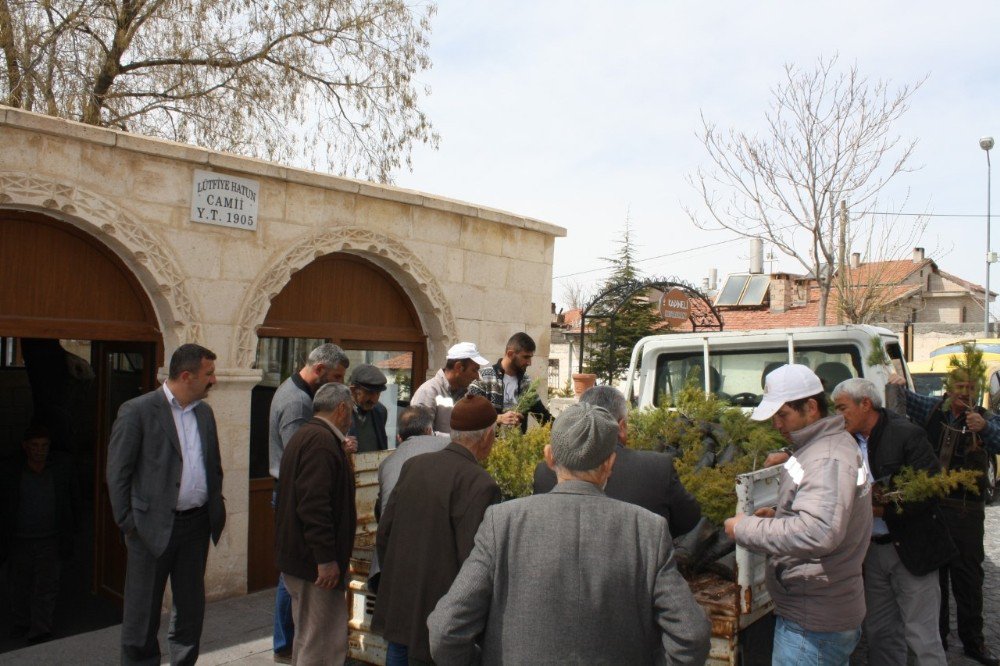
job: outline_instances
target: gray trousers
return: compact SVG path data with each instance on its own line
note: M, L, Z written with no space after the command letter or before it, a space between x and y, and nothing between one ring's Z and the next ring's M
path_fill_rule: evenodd
M896 665L903 666L907 665L907 648L915 654L917 666L943 666L947 663L938 629L938 613L941 596L937 571L923 576L914 576L902 564L893 545L871 543L864 562L864 587L867 610L864 626L868 649L868 665L873 666Z
M291 662L297 666L339 666L345 663L348 650L348 627L349 615L347 593L343 588L330 590L318 588L311 582L283 573L285 584L291 597L295 632Z
M193 665L197 661L205 607L204 576L210 536L210 524L207 508L194 513L176 517L168 545L163 554L157 557L150 552L135 532L125 539L128 550L122 629L122 664L158 666L160 659L158 636L162 601L166 583L169 576L173 601L168 638L171 665Z

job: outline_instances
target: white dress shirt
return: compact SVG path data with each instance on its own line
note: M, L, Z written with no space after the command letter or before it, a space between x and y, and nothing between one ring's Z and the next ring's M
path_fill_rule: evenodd
M199 507L208 502L207 485L202 442L194 409L201 401L195 401L182 408L165 381L163 388L170 407L181 447L182 457L182 472L176 510L182 511Z

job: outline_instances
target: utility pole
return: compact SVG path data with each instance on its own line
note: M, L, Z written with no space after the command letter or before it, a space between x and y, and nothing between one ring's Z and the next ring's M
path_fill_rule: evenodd
M846 201L842 199L840 202L840 217L838 251L838 279L841 289L847 289L851 288L848 278L845 272L846 264L845 260L847 249L847 231L848 219ZM844 324L843 309L840 304L845 294L839 294L837 312L837 324Z

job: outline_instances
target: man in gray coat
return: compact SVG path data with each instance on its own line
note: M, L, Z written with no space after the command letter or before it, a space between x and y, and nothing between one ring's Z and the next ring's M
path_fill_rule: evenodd
M766 586L775 604L776 625L774 635L773 664L804 666L823 664L847 664L860 636L866 608L861 567L869 545L872 522L870 485L858 445L845 429L843 416L829 416L827 399L820 379L806 366L789 363L766 375L764 398L750 416L756 420L771 419L775 428L790 442L793 454L781 469L777 506L758 509L754 516L737 515L725 521L726 533L744 548L767 555Z
M112 428L108 453L107 482L114 519L123 532L128 550L122 628L122 664L159 664L160 652L157 637L162 599L168 576L171 582L173 605L168 640L171 664L194 664L198 657L205 605L204 575L210 537L217 543L225 523L225 508L222 493L222 470L216 426L212 409L202 401L215 383L215 353L196 344L184 344L171 356L168 379L159 389L123 403Z
M710 625L674 564L671 537L665 519L642 508L607 498L601 490L612 473L619 425L606 409L582 403L567 408L556 421L544 457L557 474L558 485L548 493L507 502L488 509L472 550L447 594L441 599L428 619L432 657L437 665L474 663L479 656L484 664L556 663L633 664L703 664L708 655Z

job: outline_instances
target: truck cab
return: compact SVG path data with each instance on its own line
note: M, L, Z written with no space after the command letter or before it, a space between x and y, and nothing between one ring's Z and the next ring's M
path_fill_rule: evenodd
M908 385L912 386L897 335L888 329L864 325L838 325L823 327L793 328L743 332L712 332L649 336L640 340L634 348L624 393L634 406L641 407L670 404L672 395L681 390L693 372L705 390L736 406L750 408L759 404L763 395L764 377L775 368L788 363L807 365L818 375L828 393L842 380L863 376L883 390L890 374L897 373L907 378ZM880 339L890 364L872 363L871 353L876 344L874 338Z

